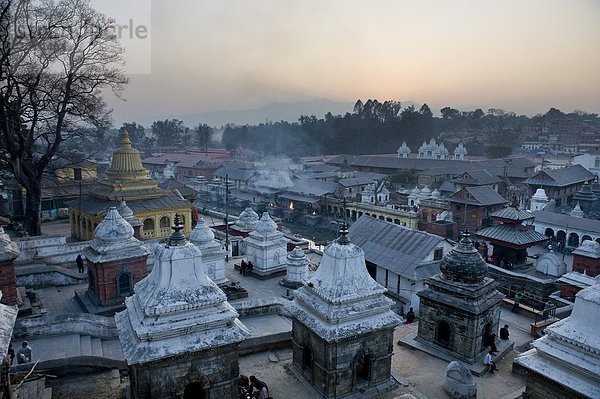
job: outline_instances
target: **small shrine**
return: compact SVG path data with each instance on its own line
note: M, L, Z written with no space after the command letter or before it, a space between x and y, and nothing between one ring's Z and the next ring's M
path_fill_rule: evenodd
M243 237L247 237L250 233L255 230L259 220L259 216L251 207L247 207L240 214L237 221L231 228L231 233L234 235L239 235Z
M578 292L575 299L573 310L570 316L545 328L543 336L532 343L533 348L515 357L513 364L513 371L527 375L527 383L524 395L528 398L547 398L560 399L583 398L593 399L600 398L600 336L597 329L600 324L600 279L597 278L595 284Z
M404 140L402 144L398 149L397 152L397 157L400 158L410 158L411 151L410 146L409 148Z
M325 248L321 263L316 272L295 293L295 298L289 310L292 315L293 370L325 398L376 397L386 390L394 387L395 383L391 376L391 358L394 346L393 333L401 318L389 309L393 302L384 295L387 290L371 278L367 270L363 251L348 240L346 228L343 224L339 238Z
M475 247L467 230L463 235L460 241L448 254L443 257L440 266L441 273L427 280L428 288L416 294L420 297L419 322L416 340L428 347L439 357L443 355L471 364L481 361L490 348L487 342L489 335L498 331L501 301L505 295L496 290L497 283L487 276L487 265Z
M543 188L538 188L534 194L531 199L530 206L530 210L533 211L542 211L550 201Z
M122 200L118 206L117 205L117 210L121 216L125 220L133 227L134 231L134 237L137 239L141 239L141 232L142 222L136 217L135 217L133 212L129 206L127 205L125 200Z
M238 313L227 301L224 292L209 278L205 275L201 252L196 246L186 241L176 216L173 232L165 245L158 246L155 253L154 267L149 275L135 286L135 294L126 299L126 310L115 315L116 323L122 350L129 369L131 391L133 399L152 398L212 398L237 399L239 374L239 344L251 334L238 319Z
M2 297L0 303L4 304L13 305L19 303L16 282L16 276L14 266L15 261L20 254L20 251L17 245L11 241L10 237L5 233L4 229L0 225L0 291L2 291Z
M461 141L457 146L454 151L454 159L457 160L466 160L467 158L467 149Z
M102 308L111 307L122 307L125 297L132 294L134 285L147 276L147 263L148 251L142 247L142 242L134 237L134 229L119 213L115 207L111 207L103 220L99 223L94 232L95 238L91 241L89 246L82 251L88 266L88 288L84 295L91 301L94 306ZM88 309L91 313L101 313L110 309L100 309L96 310ZM86 301L82 300L84 306Z
M228 281L225 275L225 260L226 252L221 243L216 240L214 233L210 227L206 225L204 219L200 217L195 227L189 235L189 241L198 247L202 254L202 262L206 276L219 285L226 284Z
M527 248L537 245L542 245L548 241L548 237L534 230L533 222L535 218L532 213L519 209L514 202L508 206L498 211L491 213L490 216L497 224L475 232L476 237L488 242L493 246L492 261L495 265L508 269L519 267L527 264Z
M580 191L576 192L573 196L572 203L578 204L583 214L586 215L591 211L594 204L598 199L592 191L592 187L588 182L584 182L584 183Z
M282 285L291 288L297 288L303 285L303 282L307 279L308 273L308 266L309 262L307 257L301 247L296 247L287 254L287 273L285 278L281 282Z
M254 231L250 232L249 236L244 239L246 248L247 259L252 262L254 267L252 273L265 278L280 275L286 272L287 239L284 237L282 232L277 229L277 225L271 218L268 212L263 213Z

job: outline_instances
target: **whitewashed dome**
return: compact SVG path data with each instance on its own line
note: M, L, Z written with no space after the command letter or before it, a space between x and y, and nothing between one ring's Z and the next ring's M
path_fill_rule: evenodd
M415 186L415 188L411 190L411 195L419 195L421 192L418 187L419 186Z
M133 212L131 208L127 205L125 200L122 200L117 208L118 213L133 227L140 226L142 225L141 221L136 217L135 217Z
M241 212L235 225L238 230L245 231L251 231L255 229L259 219L258 215L251 207L247 207Z
M425 197L429 197L431 193L431 191L428 186L425 186L421 191L421 196Z
M258 222L255 231L265 236L277 231L277 225L271 218L268 212L263 212L262 216Z
M203 218L199 217L197 223L195 227L192 231L189 236L189 240L196 245L200 244L204 244L212 242L215 238L214 232L212 230L209 226L207 226Z
M543 188L538 188L532 197L533 199L544 200L548 200L548 198Z
M94 231L94 235L96 238L106 242L115 242L126 241L133 237L134 233L134 229L119 213L115 207L110 207L108 212L104 219L100 222Z
M553 251L539 255L536 264L536 271L549 275L558 277L566 272L566 265Z

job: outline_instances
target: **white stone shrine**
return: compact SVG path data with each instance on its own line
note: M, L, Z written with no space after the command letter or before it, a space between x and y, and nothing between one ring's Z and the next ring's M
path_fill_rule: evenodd
M189 241L198 247L202 254L202 262L205 274L212 280L219 285L226 284L228 281L225 275L225 261L226 253L222 244L215 239L215 235L211 228L207 226L203 218L199 217L198 221L195 227L189 235Z
M297 288L303 285L303 282L307 279L309 262L307 257L301 247L295 247L292 251L287 254L287 272L286 277L282 280L282 284L287 287L293 288Z
M400 158L409 158L411 153L411 149L407 146L406 142L404 141L397 151L397 157Z
M255 230L250 232L249 236L244 239L246 248L247 259L252 262L254 267L252 273L265 277L271 276L285 272L286 268L287 240L281 231L277 230L277 225L271 218L268 212L263 212L262 216L256 226Z
M534 194L531 199L530 208L531 211L542 211L549 202L550 201L546 194L544 189L540 188L538 188Z
M533 342L533 348L517 356L514 360L514 369L525 369L527 376L527 385L525 393L528 398L536 399L541 398L565 399L570 398L584 398L595 399L600 398L600 336L597 329L600 324L600 279L597 278L595 284L577 293L573 310L570 316L545 328L545 335Z
M152 272L135 286L135 294L126 300L126 310L115 315L116 324L124 357L128 364L133 398L146 398L197 397L233 399L238 397L237 381L239 376L239 344L251 334L238 319L238 314L227 301L224 292L204 274L202 255L198 247L186 241L181 231L182 227L176 217L173 233L166 244L157 247Z
M329 398L333 397L342 398L354 396L364 398L375 396L394 386L391 376L391 358L394 346L393 331L402 319L389 309L393 302L383 294L388 290L371 278L365 264L364 252L357 246L351 243L344 225L340 237L325 248L320 266L304 285L295 292L295 299L289 308L293 321L292 335L293 349L293 366L321 396Z
M259 220L259 215L250 207L246 207L240 214L234 226L235 230L244 233L249 233L254 230L255 230Z

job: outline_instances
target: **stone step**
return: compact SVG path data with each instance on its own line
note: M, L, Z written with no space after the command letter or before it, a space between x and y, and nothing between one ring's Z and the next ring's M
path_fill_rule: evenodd
M98 337L92 337L91 339L91 343L92 355L95 356L103 356L103 352L102 339Z
M86 335L80 335L80 355L83 356L88 356L92 355L92 346L91 337Z

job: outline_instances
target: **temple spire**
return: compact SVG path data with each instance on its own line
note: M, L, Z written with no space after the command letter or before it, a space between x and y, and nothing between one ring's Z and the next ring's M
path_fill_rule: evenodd
M175 216L173 225L171 227L173 231L171 235L168 240L168 246L174 246L181 245L185 243L185 237L181 231L184 227L180 221L179 214L176 214Z

